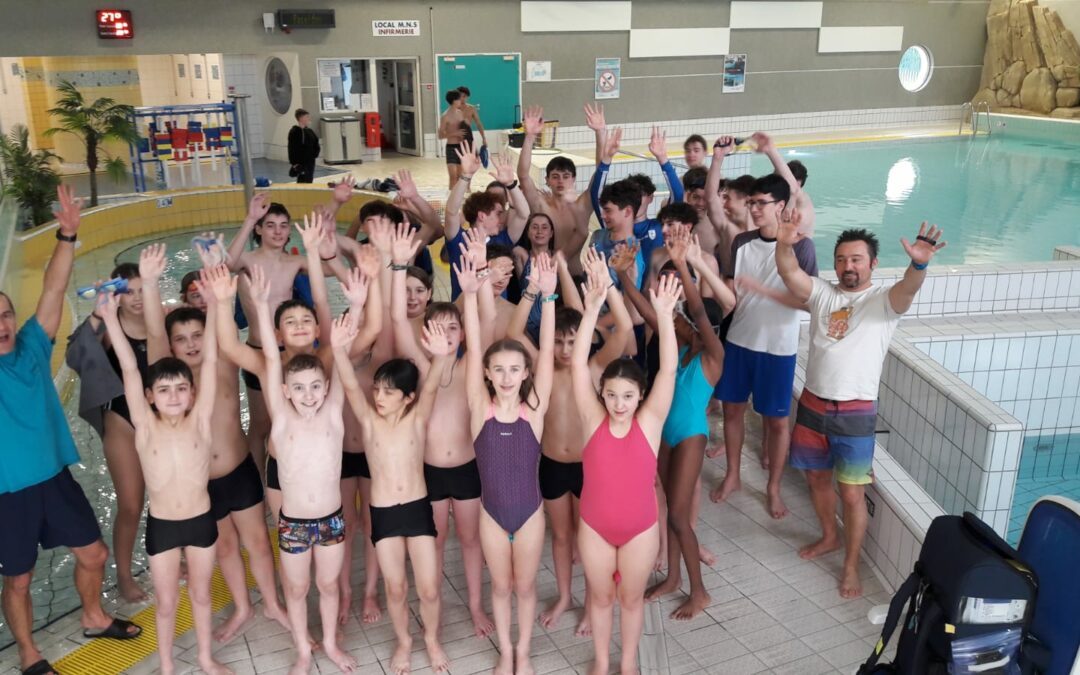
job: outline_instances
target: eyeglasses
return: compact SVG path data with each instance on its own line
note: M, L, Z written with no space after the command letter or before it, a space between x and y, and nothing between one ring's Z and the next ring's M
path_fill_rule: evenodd
M781 200L755 200L751 199L746 201L747 206L751 209L765 206L766 205L776 203Z

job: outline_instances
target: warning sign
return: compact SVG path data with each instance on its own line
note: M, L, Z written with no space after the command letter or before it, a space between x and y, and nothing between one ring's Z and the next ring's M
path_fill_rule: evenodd
M372 22L373 36L382 37L420 36L420 24L419 20L376 20Z
M621 58L595 58L595 67L594 99L617 99L620 95Z

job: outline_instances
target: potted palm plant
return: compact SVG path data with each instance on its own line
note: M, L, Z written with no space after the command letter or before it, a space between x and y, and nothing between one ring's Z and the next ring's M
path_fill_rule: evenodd
M133 111L133 106L117 103L114 99L103 97L88 103L73 82L61 80L57 88L62 96L55 107L47 111L59 120L59 126L47 130L43 133L48 136L60 133L69 133L79 138L86 147L86 162L90 179L90 206L96 206L98 202L97 171L102 162L107 175L116 182L122 181L128 173L123 158L112 156L102 145L108 141L138 142L137 130L130 116Z
M22 125L14 125L8 135L0 137L0 164L3 168L3 194L17 201L26 214L30 226L42 224L53 218L51 207L61 180L52 167L52 162L59 159L55 154L47 150L33 150L30 146L28 129Z

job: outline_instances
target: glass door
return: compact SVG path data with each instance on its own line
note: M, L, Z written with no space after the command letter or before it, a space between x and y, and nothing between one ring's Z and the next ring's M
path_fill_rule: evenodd
M421 155L420 124L418 93L416 86L416 61L394 61L395 114L396 118L395 144L398 152L413 155Z

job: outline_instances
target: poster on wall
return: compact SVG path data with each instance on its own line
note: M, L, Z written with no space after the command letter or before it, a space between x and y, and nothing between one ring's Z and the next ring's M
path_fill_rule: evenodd
M605 99L618 99L620 95L621 63L621 58L595 58L595 67L594 98L598 100Z
M526 77L526 81L551 81L551 61L527 61Z
M746 54L730 54L725 56L724 63L723 81L722 90L723 93L742 93L745 89Z

